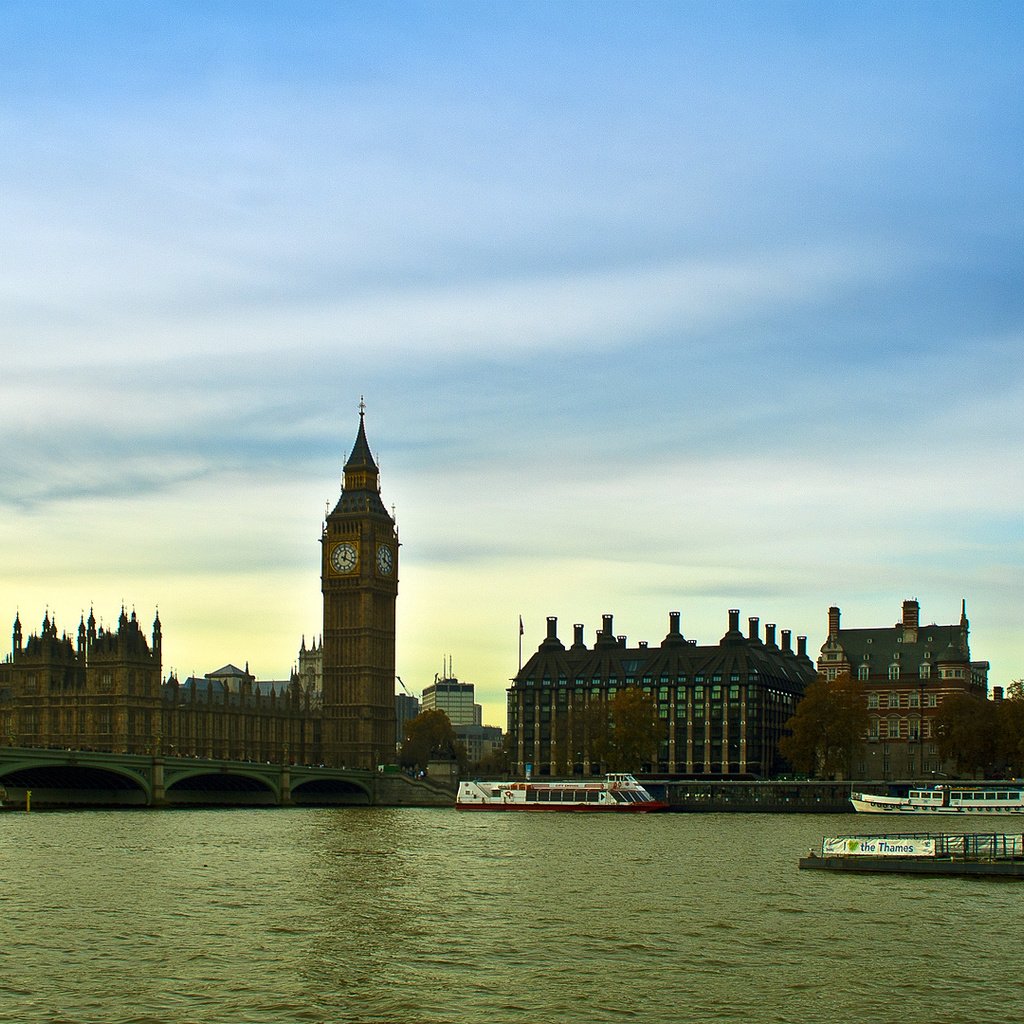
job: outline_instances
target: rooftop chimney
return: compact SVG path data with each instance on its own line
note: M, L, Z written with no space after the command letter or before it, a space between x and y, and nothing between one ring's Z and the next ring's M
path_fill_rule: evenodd
M837 637L840 628L840 609L836 606L831 606L828 611L828 634L829 638Z
M781 632L782 642L782 649L784 653L792 653L791 644L791 630L787 629L783 629Z
M905 629L917 629L919 625L919 605L918 601L913 599L903 601L903 614L902 623Z
M573 625L574 635L573 648L585 648L584 637L584 624L577 623Z
M730 609L728 613L729 617L729 632L739 632L739 621L740 613L739 609Z
M798 635L797 640L798 647L797 648L797 653L799 657L807 657L807 637L803 635Z
M749 631L749 640L759 641L759 617L748 617Z
M769 647L776 647L776 623L766 623L765 630L765 644Z

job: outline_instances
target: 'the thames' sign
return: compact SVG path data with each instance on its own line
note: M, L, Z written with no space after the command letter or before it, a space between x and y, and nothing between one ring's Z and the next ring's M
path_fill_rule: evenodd
M822 852L824 856L865 856L888 857L935 857L935 840L915 838L859 837L839 837L823 839Z

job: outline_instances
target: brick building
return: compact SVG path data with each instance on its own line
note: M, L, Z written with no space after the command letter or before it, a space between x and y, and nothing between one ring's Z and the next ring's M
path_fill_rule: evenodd
M933 720L945 696L957 691L987 697L989 662L972 661L969 646L969 625L964 602L958 623L947 625L921 624L918 600L904 600L901 620L890 627L841 628L839 607L833 606L828 611L828 635L817 660L820 673L829 680L847 673L863 687L869 714L868 734L862 757L853 765L855 777L879 779L915 778L952 770L952 766L940 763Z

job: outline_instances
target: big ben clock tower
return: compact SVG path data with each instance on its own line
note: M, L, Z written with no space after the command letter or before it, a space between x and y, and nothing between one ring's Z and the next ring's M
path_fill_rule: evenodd
M322 539L323 644L323 754L326 765L368 769L394 760L396 735L394 696L395 660L395 613L398 583L398 537L394 521L385 508L379 494L379 471L367 443L364 426L365 407L361 400L358 434L345 468L341 497L326 519Z

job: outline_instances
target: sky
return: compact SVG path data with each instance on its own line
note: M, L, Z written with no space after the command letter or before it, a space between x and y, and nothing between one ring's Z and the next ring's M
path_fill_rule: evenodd
M568 642L578 621L591 645L605 612L628 642L659 643L675 610L689 639L716 644L734 607L821 646L833 603L849 627L894 624L905 598L918 598L923 622L955 623L966 599L973 657L990 661L995 686L1024 676L1024 244L1024 7L1017 3L434 2L430 3L4 2L0 31L0 618L36 631L47 611L70 634L90 607L109 625L124 607L163 623L164 673L203 674L231 661L263 679L283 679L321 628L319 531L357 432L361 397L386 505L394 507L401 538L396 671L416 695L446 668L475 685L486 723L504 725L505 688L524 660L544 637L548 615Z

